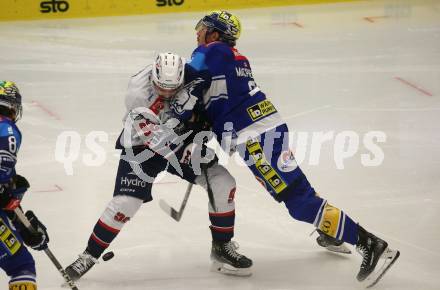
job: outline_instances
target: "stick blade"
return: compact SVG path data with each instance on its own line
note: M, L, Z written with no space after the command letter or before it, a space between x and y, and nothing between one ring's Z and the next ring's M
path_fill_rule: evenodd
M178 212L164 201L165 200L161 199L159 201L159 205L163 211L173 218L175 220L178 222L181 218L181 214Z

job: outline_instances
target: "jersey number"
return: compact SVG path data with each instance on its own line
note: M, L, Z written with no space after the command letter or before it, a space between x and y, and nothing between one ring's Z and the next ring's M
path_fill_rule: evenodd
M9 142L9 151L12 153L16 153L17 148L17 144L16 139L14 136L9 136L8 140Z
M251 91L257 87L257 85L255 81L252 80L248 82L249 90L250 91Z

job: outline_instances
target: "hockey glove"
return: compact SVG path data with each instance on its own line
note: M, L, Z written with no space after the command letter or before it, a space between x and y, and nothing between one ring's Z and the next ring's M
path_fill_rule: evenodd
M32 211L27 211L25 214L32 226L34 231L29 230L24 226L20 229L20 233L26 245L37 251L45 250L49 241L49 236L46 228L41 221L38 220L38 219Z
M24 177L20 175L16 175L9 184L0 185L0 208L8 211L12 211L19 206L24 194L30 186L28 181Z
M182 115L187 111L191 111L194 107L195 106L197 101L197 97L192 94L192 88L190 85L189 87L185 87L180 90L171 101L170 105L174 113L178 115ZM192 114L188 115L191 116Z

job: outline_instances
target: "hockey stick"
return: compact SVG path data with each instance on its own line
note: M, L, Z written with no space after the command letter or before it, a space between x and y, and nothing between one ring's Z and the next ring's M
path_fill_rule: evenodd
M72 280L66 272L53 254L48 247L44 250L44 251L60 273L69 287L73 290L78 290L78 289ZM14 211L18 218L21 222L30 232L35 233L36 233L36 231L30 223L29 221L20 208L15 208Z
M218 212L217 211L215 203L214 196L209 180L208 175L208 164L203 164L202 167L202 171L203 171L207 186L207 191L210 204L214 211L214 212Z
M192 183L189 183L183 200L181 205L179 211L178 211L173 208L162 199L160 199L159 204L162 209L163 210L175 220L178 222L181 218L184 210L185 208L191 192L193 185Z

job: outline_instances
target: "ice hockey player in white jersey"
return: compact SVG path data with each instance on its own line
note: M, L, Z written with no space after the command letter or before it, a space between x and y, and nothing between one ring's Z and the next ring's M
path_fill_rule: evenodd
M235 210L234 197L236 185L233 177L223 166L219 165L216 157L203 166L210 167L207 177L195 168L202 161L194 159L203 159L208 155L206 146L195 141L204 124L199 115L195 114L189 122L179 124L170 110L171 105L184 110L187 106L194 107L193 100L186 94L178 95L184 80L184 59L173 53L160 53L152 65L140 71L130 79L125 104L128 109L124 119L124 127L115 147L122 150L116 178L113 197L98 220L88 240L87 247L72 264L67 267L66 271L73 280L78 280L96 264L99 258L119 233L126 222L132 219L142 204L153 200L151 193L155 177L161 172L166 171L179 176L191 183L200 185L206 189L210 188L213 198L209 205L209 217L211 222L212 244L211 258L213 264L212 269L223 273L241 276L251 275L252 260L238 253L236 243L232 241L234 233ZM194 152L205 152L196 157ZM196 150L196 146L202 146L201 150Z

